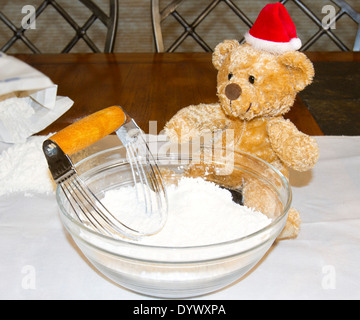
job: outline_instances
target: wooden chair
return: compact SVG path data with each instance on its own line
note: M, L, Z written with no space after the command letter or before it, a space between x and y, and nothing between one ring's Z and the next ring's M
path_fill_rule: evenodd
M338 46L340 50L345 51L351 51L338 36L332 31L331 26L338 21L345 13L351 18L357 23L360 24L360 14L355 11L352 7L343 0L330 0L334 3L339 7L339 10L334 17L328 24L324 25L321 19L314 14L311 9L304 4L301 0L291 0L318 26L318 30L310 37L306 43L304 43L300 50L305 51L309 49L321 36L325 35L333 42ZM359 51L360 45L360 29L358 29L353 51ZM282 0L281 3L285 5L289 0Z
M197 32L196 29L199 25L219 3L224 2L250 29L253 23L239 7L235 5L235 0L211 0L209 4L192 23L188 23L180 14L177 10L178 6L185 0L173 0L162 10L160 10L159 0L151 0L151 14L155 48L157 52L174 52L184 41L187 37L191 37L207 52L213 50ZM344 43L332 30L330 26L346 14L358 24L360 20L360 13L357 12L343 0L331 0L339 9L334 18L329 25L323 25L322 20L323 17L319 17L301 0L281 0L279 2L285 5L289 2L293 2L318 28L303 45L300 49L302 51L308 50L321 36L325 35L343 51L351 51ZM167 48L164 47L162 24L169 16L173 16L176 20L184 29L181 35ZM359 27L353 49L353 51L359 51L360 47L360 27ZM244 41L243 37L240 41Z
M184 0L174 0L160 12L159 0L151 0L151 9L152 23L156 52L173 52L183 43L186 38L190 36L207 52L211 52L212 49L196 31L197 26L203 21L218 4L222 1L249 27L251 27L252 23L248 17L238 8L232 0L212 0L208 6L198 15L192 23L188 23L179 13L176 9ZM182 34L165 50L164 45L161 24L170 14L183 26L184 30Z
M41 15L48 6L52 6L56 11L63 18L62 21L65 21L74 29L75 33L73 37L60 53L66 53L70 52L77 42L81 39L83 39L89 48L94 52L112 52L114 47L115 39L117 30L118 14L118 0L109 0L110 8L109 16L91 0L78 0L90 10L91 15L85 23L81 27L77 23L67 11L55 0L44 0L36 9L34 15L29 18L30 22ZM20 40L34 53L41 53L37 46L26 36L26 33L29 29L23 26L18 27L11 21L0 10L0 19L8 27L12 30L13 34L9 40L0 48L0 51L6 52L11 48L16 41ZM104 50L100 50L88 35L87 32L97 19L98 19L106 26L107 31Z
M347 3L343 0L330 0L337 5L340 9L336 16L337 18L336 20L340 18L342 15L347 14L352 20L358 24L358 28L353 48L353 51L360 51L360 12L358 12L354 9Z

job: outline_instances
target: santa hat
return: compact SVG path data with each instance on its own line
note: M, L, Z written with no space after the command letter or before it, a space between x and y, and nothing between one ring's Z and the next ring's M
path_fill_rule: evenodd
M253 26L245 35L245 40L255 48L276 53L280 53L297 50L301 47L301 40L297 37L295 25L285 7L280 3L274 3L272 4L268 4L263 8Z

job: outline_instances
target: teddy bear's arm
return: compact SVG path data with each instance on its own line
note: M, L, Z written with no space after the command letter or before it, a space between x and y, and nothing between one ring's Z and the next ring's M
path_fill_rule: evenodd
M184 108L177 112L166 124L164 128L164 133L169 137L171 141L178 141L185 142L195 137L201 136L207 133L225 129L229 120L228 121L219 104L201 104L197 105L192 105Z
M319 154L318 146L315 139L299 131L296 127L290 120L286 120L280 117L274 118L267 123L267 130L272 148L283 162L289 167L299 171L305 171L312 168L318 160Z

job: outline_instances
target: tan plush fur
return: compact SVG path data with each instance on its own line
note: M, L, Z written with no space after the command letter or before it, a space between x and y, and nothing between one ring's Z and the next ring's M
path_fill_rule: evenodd
M226 146L244 151L259 157L275 166L288 178L288 167L300 171L305 171L313 167L317 161L319 153L315 139L301 132L289 120L285 120L283 116L292 107L297 93L311 83L314 75L313 65L304 54L297 51L291 51L280 54L275 54L258 50L247 44L240 45L237 40L225 40L216 47L213 56L213 64L218 71L217 82L217 92L220 103L210 104L202 104L181 109L166 125L164 129L171 141L183 142L210 132L233 130L234 134L232 141L226 140ZM287 222L280 238L292 238L298 235L300 224L300 217L297 209L291 208ZM250 185L244 188L244 193L256 193L248 199L258 199L250 204L266 212L266 197L255 196L262 193L260 189ZM217 144L222 145L225 141L220 139Z

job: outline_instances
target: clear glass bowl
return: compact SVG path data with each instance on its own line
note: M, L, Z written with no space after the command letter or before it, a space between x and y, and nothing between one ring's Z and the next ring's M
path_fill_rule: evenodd
M246 184L247 180L256 181L266 190L267 197L271 199L272 222L264 228L250 235L229 241L210 245L179 247L149 246L101 235L78 222L68 205L64 195L58 187L57 192L57 201L60 208L61 220L79 248L93 265L103 274L120 285L141 294L163 298L187 298L206 294L222 289L245 275L265 254L284 227L291 201L291 191L286 178L276 169L264 161L239 151L224 155L223 149L216 152L193 146L185 148L171 146L165 148L157 144L150 147L161 170L173 173L165 176L167 181L181 177L195 163L205 164L215 170L205 170L204 177L211 172L211 179L224 187L234 189L237 177L241 177L242 185ZM96 153L78 162L76 166L80 175L101 200L105 191L121 186L133 184L125 149L121 146ZM229 168L227 162L230 157L233 165L231 175L227 172ZM241 186L234 191L241 193Z

